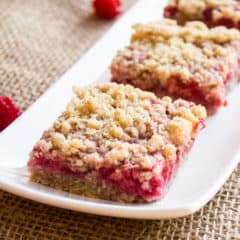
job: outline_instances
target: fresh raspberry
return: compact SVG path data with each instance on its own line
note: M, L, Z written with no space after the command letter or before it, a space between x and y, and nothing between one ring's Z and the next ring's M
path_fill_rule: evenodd
M98 16L102 18L108 19L112 19L116 17L117 15L121 13L121 1L119 0L94 0L93 2L93 6Z
M20 111L19 109L13 102L9 97L4 96L0 96L0 131L1 131L5 128L11 123L20 115Z

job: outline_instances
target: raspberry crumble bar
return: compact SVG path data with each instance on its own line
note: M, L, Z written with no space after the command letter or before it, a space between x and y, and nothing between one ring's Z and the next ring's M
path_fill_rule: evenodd
M124 83L131 84L144 90L154 91L158 96L165 95L169 95L172 97L180 97L204 105L210 114L215 113L221 105L226 105L225 97L227 88L237 82L239 78L240 34L238 30L221 27L217 27L209 29L204 23L195 21L189 22L183 26L177 25L175 20L166 19L161 21L144 24L136 24L134 27L134 32L132 36L130 45L117 53L112 62L110 68L112 75L112 81L120 83Z
M168 97L158 98L152 93L141 90L128 85L109 83L93 87L89 87L84 89L74 88L75 95L67 106L66 109L48 130L44 132L40 140L36 144L31 152L28 167L31 173L31 180L51 187L90 197L125 202L149 202L159 199L164 193L179 164L191 147L197 134L204 126L206 112L204 107L184 100L177 100L173 101Z
M196 20L200 20L205 22L209 27L220 26L218 25L223 25L229 28L235 28L240 29L240 0L170 0L167 6L164 11L164 16L168 18L176 19L180 24L182 24L188 21Z

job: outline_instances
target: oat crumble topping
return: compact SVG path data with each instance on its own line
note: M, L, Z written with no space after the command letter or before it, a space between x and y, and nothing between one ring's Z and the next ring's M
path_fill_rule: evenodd
M164 42L172 38L184 41L184 42L189 43L202 44L206 42L210 42L213 44L222 44L227 43L240 38L240 34L238 30L233 29L229 29L221 26L210 29L203 22L197 21L188 22L183 26L179 26L175 20L165 19L163 20L157 21L144 24L139 23L134 25L133 27L135 31L132 36L132 42L140 41L141 40L152 41L153 44L157 44L161 42Z
M151 168L156 160L153 155L157 153L166 159L174 162L177 149L185 146L190 140L194 138L196 133L195 128L199 121L206 117L206 112L204 107L182 100L173 101L168 97L158 99L154 94L140 90L129 85L111 83L90 87L84 89L74 88L75 95L67 106L66 110L62 114L48 131L46 131L40 141L36 144L35 149L32 153L32 158L42 155L50 159L58 159L58 161L67 161L71 169L80 169L82 170L90 168L97 169L101 166L116 166L124 164L136 166L141 169L147 169Z

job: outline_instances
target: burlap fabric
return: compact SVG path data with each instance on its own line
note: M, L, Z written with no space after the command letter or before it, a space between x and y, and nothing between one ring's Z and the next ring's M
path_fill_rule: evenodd
M112 23L97 19L92 13L90 0L0 0L0 95L7 95L13 98L23 111L46 90L46 88L74 63ZM84 214L56 208L37 203L0 191L0 239L117 239L200 239L240 239L240 165L213 200L195 214L185 218L170 220L152 221L120 219ZM129 6L134 0L124 2Z

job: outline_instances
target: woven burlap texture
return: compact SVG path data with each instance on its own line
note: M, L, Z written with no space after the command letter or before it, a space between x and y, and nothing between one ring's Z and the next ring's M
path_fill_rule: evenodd
M107 29L113 23L98 19L92 12L90 0L0 0L0 95L7 95L13 98L23 111L32 103L80 57L86 49L90 47ZM210 202L198 212L189 217L170 220L152 221L121 219L97 216L74 212L44 205L21 198L0 190L0 239L117 239L164 239L240 239L240 167L238 167L224 186ZM125 4L130 5L134 0L129 1L125 0Z

